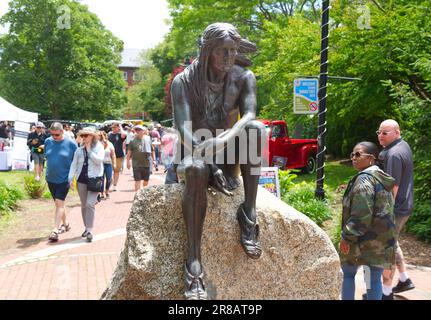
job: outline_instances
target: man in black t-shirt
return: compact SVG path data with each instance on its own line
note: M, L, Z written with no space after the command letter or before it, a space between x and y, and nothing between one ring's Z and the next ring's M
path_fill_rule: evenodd
M393 294L409 290L416 288L407 274L406 263L401 249L399 245L399 236L404 226L413 212L413 159L412 152L407 142L402 139L399 124L394 120L389 119L382 122L377 133L379 142L384 148L380 154L379 159L383 164L383 170L395 179L395 184L393 190L393 194L395 201L394 209L395 221L395 232L396 264L399 274L399 282L395 287L391 287L395 272L395 268L383 271L383 284L382 288L383 292L382 300L393 300Z
M127 134L121 126L119 122L115 122L112 126L112 131L108 135L108 140L114 145L116 157L116 165L113 169L114 173L113 182L113 191L117 191L117 185L119 178L120 171L122 170L123 160L125 155L124 153L124 149L123 145L125 140L126 140Z
M43 171L44 165L44 147L45 141L47 137L44 131L45 125L41 122L36 123L36 130L28 135L27 144L31 152L32 158L34 161L34 168L35 172L36 180L39 181Z

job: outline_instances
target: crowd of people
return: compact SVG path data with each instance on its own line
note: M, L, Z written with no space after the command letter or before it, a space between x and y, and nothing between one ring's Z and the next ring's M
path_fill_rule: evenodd
M86 127L80 130L75 137L69 125L56 122L52 123L48 131L42 122L37 122L29 135L27 143L31 153L31 157L34 162L35 179L40 181L45 167L46 169L45 178L55 204L55 224L48 241L57 242L60 234L69 231L71 227L65 211L65 200L70 189L76 186L80 200L82 217L85 229L81 236L92 242L96 207L96 203L110 198L110 192L117 191L117 187L123 167L123 163L127 161L127 169L133 168L133 177L135 181L135 191L147 186L154 167L158 172L160 160L165 168L173 161L174 146L176 142L176 136L170 128L164 128L159 124L150 129L141 125L123 128L120 122L114 122L108 135L105 131L98 131L93 127Z

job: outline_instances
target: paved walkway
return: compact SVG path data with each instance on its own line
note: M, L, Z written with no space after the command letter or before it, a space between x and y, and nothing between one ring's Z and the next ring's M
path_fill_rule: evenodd
M88 243L81 235L84 229L79 206L71 209L67 215L73 229L68 232L60 235L60 240L56 243L43 242L26 248L14 253L0 258L0 299L65 299L74 300L99 299L109 282L124 244L126 233L126 226L135 193L133 179L130 171L126 169L120 177L117 191L111 193L111 199L103 201L96 205L96 216L93 243ZM150 186L164 183L163 171L159 171L150 177Z
M111 199L99 203L96 207L96 217L93 242L89 243L84 239L80 237L84 229L79 206L72 209L68 216L72 227L71 231L60 235L60 240L54 244L43 242L25 248L6 256L0 257L0 299L61 299L76 300L99 299L109 282L124 244L126 233L126 226L135 193L133 189L134 185L130 170L126 170L120 177L119 190L111 193ZM409 273L417 289L402 294L399 299L431 300L431 268L409 266ZM362 272L358 272L356 298L360 300L365 288ZM162 184L165 179L160 170L150 177L150 185Z

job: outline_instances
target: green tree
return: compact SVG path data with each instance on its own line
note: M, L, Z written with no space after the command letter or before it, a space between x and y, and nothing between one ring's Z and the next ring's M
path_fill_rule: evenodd
M0 67L1 83L0 94L17 106L39 113L45 117L64 119L89 119L100 120L120 116L125 101L124 84L121 74L117 67L121 60L122 42L103 26L97 16L89 12L87 6L71 0L12 0L9 4L9 10L0 20L1 24L8 24L10 32L0 39L0 45L3 49L1 56Z

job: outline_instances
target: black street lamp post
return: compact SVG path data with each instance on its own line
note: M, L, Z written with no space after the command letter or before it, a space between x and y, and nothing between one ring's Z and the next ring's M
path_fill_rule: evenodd
M322 10L321 33L321 61L320 68L319 87L318 96L319 100L318 127L318 137L317 135L318 142L317 165L317 175L315 195L318 199L325 199L325 194L323 186L324 180L324 164L326 147L325 143L326 127L326 110L327 91L328 69L328 47L329 25L329 0L322 0Z

